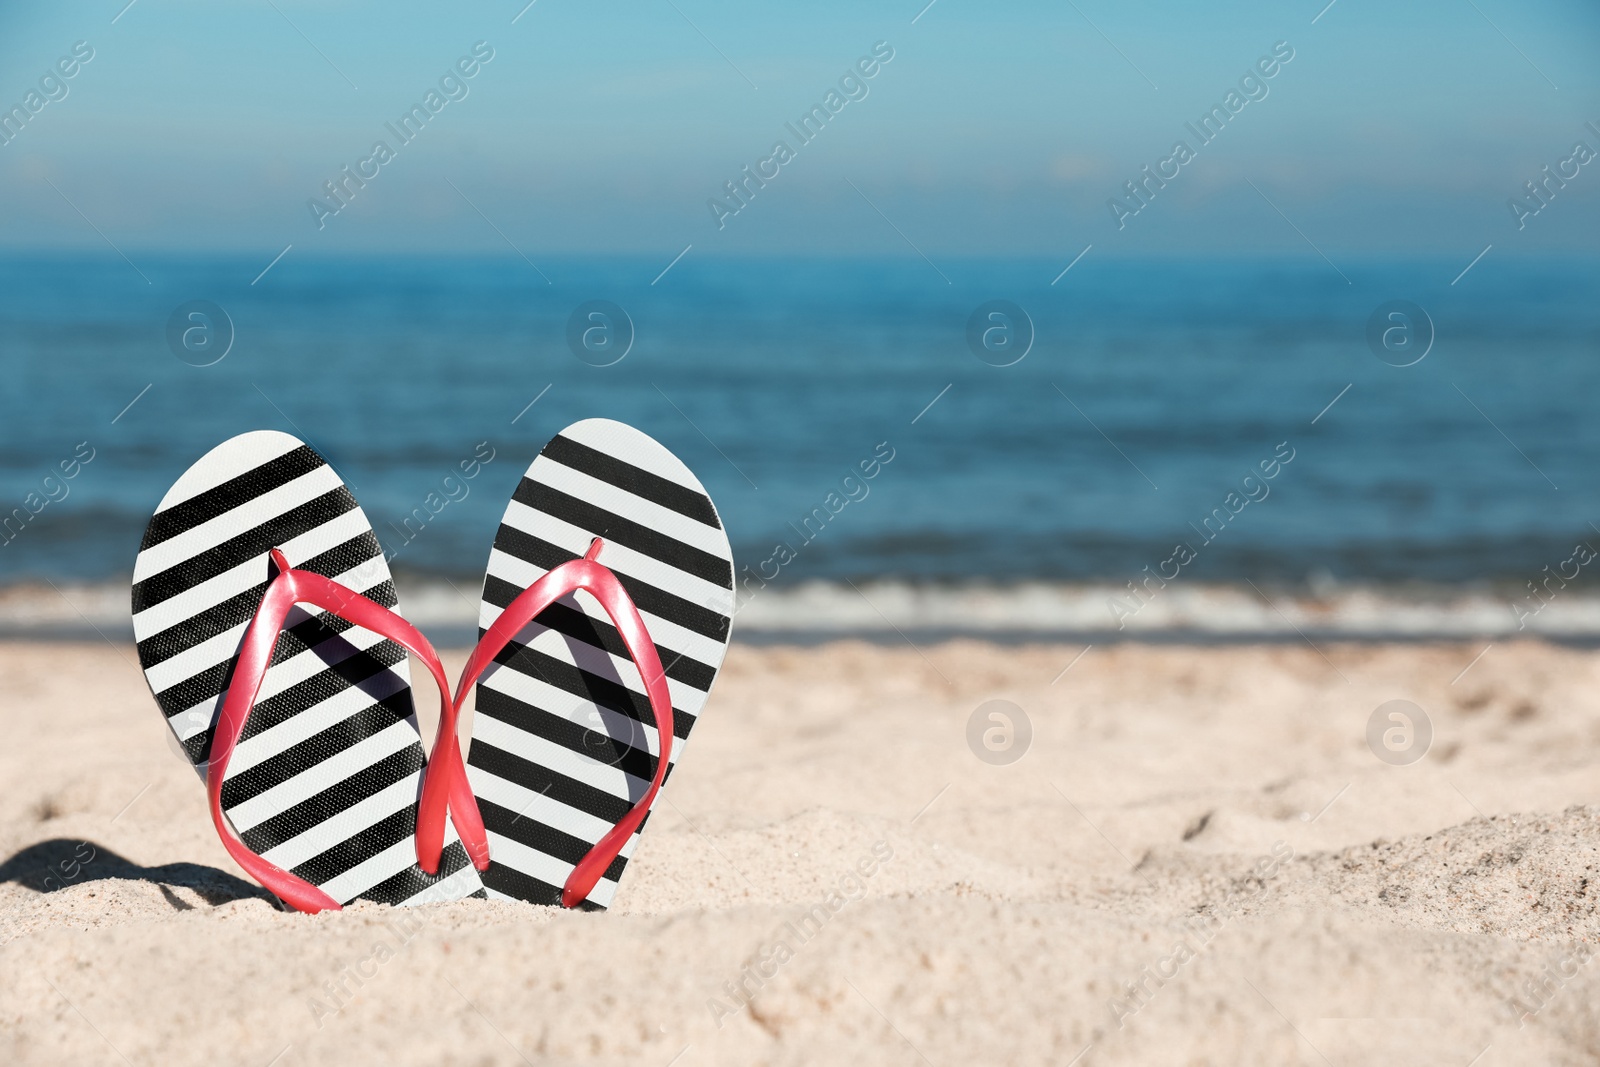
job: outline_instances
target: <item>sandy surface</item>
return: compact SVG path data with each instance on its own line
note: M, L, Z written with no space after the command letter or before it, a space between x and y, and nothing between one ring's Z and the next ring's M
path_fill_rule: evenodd
M199 782L171 751L128 647L0 644L0 781L0 1062L258 1064L936 1064L1437 1064L1449 1067L1600 1063L1600 746L1600 655L1529 643L1437 646L1095 647L1061 675L1080 647L952 643L918 650L845 643L809 649L733 647L722 680L608 914L580 914L474 901L404 911L369 905L315 918L278 912L235 869L211 834ZM1396 697L1421 705L1434 726L1432 750L1408 767L1380 762L1365 739L1372 710ZM967 747L968 716L989 699L1013 700L1031 719L1032 746L1012 765L987 765Z

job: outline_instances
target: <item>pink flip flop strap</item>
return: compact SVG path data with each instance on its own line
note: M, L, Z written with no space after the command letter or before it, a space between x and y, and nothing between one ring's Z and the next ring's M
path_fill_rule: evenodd
M426 664L441 693L441 713L434 758L461 760L455 743L457 707L450 699L448 680L435 650L420 632L394 612L333 580L312 572L292 569L284 555L275 547L269 554L279 573L269 584L246 633L223 707L213 732L207 779L208 800L215 827L228 853L251 876L286 903L300 911L340 910L340 904L319 888L253 853L233 832L221 809L221 793L228 765L261 688L288 613L296 603L306 603L398 643ZM425 779L418 814L417 850L420 864L428 874L436 874L444 827L448 782ZM487 846L479 819L476 846L487 864ZM477 816L476 803L471 804L471 815ZM463 820L457 808L459 833ZM422 861L431 855L432 866ZM434 834L424 836L425 826Z
M579 862L566 880L560 901L568 909L584 901L648 813L669 768L674 727L671 697L656 647L634 603L613 572L596 560L603 543L597 536L584 557L554 567L513 600L486 631L470 656L457 689L454 703L458 712L467 692L516 634L559 598L583 589L599 602L616 627L643 680L657 729L659 752L655 774L646 792ZM429 768L451 776L452 807L460 787L471 796L457 748L451 747L446 755L456 761L454 769L442 763L437 752Z

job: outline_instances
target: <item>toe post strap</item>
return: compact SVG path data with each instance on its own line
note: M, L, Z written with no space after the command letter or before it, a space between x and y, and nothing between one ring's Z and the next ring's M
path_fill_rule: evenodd
M596 536L583 557L556 566L519 594L487 629L470 656L457 687L454 704L458 713L466 694L516 635L554 602L581 589L597 599L616 628L643 681L657 730L659 750L654 777L644 793L618 822L597 842L572 870L562 890L562 905L571 909L585 900L646 817L669 769L674 733L672 701L657 650L638 610L614 572L597 561L605 542Z
M234 832L222 810L222 789L229 763L264 682L288 614L296 603L308 604L397 643L427 664L441 695L441 715L434 753L461 762L455 739L457 706L452 702L447 678L435 649L419 631L393 611L323 575L293 568L278 547L268 553L276 573L270 581L242 642L224 703L213 731L207 775L208 801L214 825L229 855L250 875L290 906L306 913L340 909L340 904L320 888L254 853ZM418 815L416 842L419 864L427 874L437 873L443 837L443 814L448 808L456 811L458 831L463 820L456 795L446 793L447 780L438 780L431 792L425 775ZM479 818L476 845L486 858L487 850ZM467 791L472 817L477 815L476 805Z

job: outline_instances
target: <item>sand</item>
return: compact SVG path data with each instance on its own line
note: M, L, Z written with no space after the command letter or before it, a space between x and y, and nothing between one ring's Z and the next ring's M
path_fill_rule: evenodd
M0 746L0 1059L7 1063L266 1064L992 1064L1588 1064L1600 1056L1600 656L1535 642L1432 645L1094 646L1001 646L961 640L922 648L846 642L806 648L733 646L722 678L608 914L472 901L414 909L362 906L314 917L279 912L234 868L211 832L198 779L173 754L128 646L0 644L4 746ZM1380 762L1365 740L1369 715L1392 698L1416 702L1433 723L1432 749L1410 766ZM1033 727L1027 753L1007 766L980 761L966 741L970 713L993 698L1020 705Z

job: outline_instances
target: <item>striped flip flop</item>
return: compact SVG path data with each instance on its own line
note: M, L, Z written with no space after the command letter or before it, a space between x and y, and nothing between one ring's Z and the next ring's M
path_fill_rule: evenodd
M610 420L590 419L572 425L551 440L526 471L505 513L490 555L480 611L480 643L457 690L458 703L476 678L476 706L466 772L488 833L490 864L481 877L490 895L553 905L608 907L656 792L697 721L727 649L733 605L733 564L727 537L707 493L689 469L666 448L637 429ZM671 722L664 739L656 724Z
M425 640L398 617L395 590L380 543L349 490L321 456L291 435L259 430L222 442L188 469L163 498L147 528L133 571L133 624L142 668L170 729L204 780L214 765L222 767L221 782L207 782L218 830L236 860L288 903L307 911L360 898L399 905L482 895L481 883L459 838L449 830L436 875L417 866L416 824L424 758L411 696L406 646L423 657L443 688L443 673ZM242 650L259 659L241 694L227 700ZM251 627L273 598L287 617ZM348 620L353 615L386 632L383 636Z

